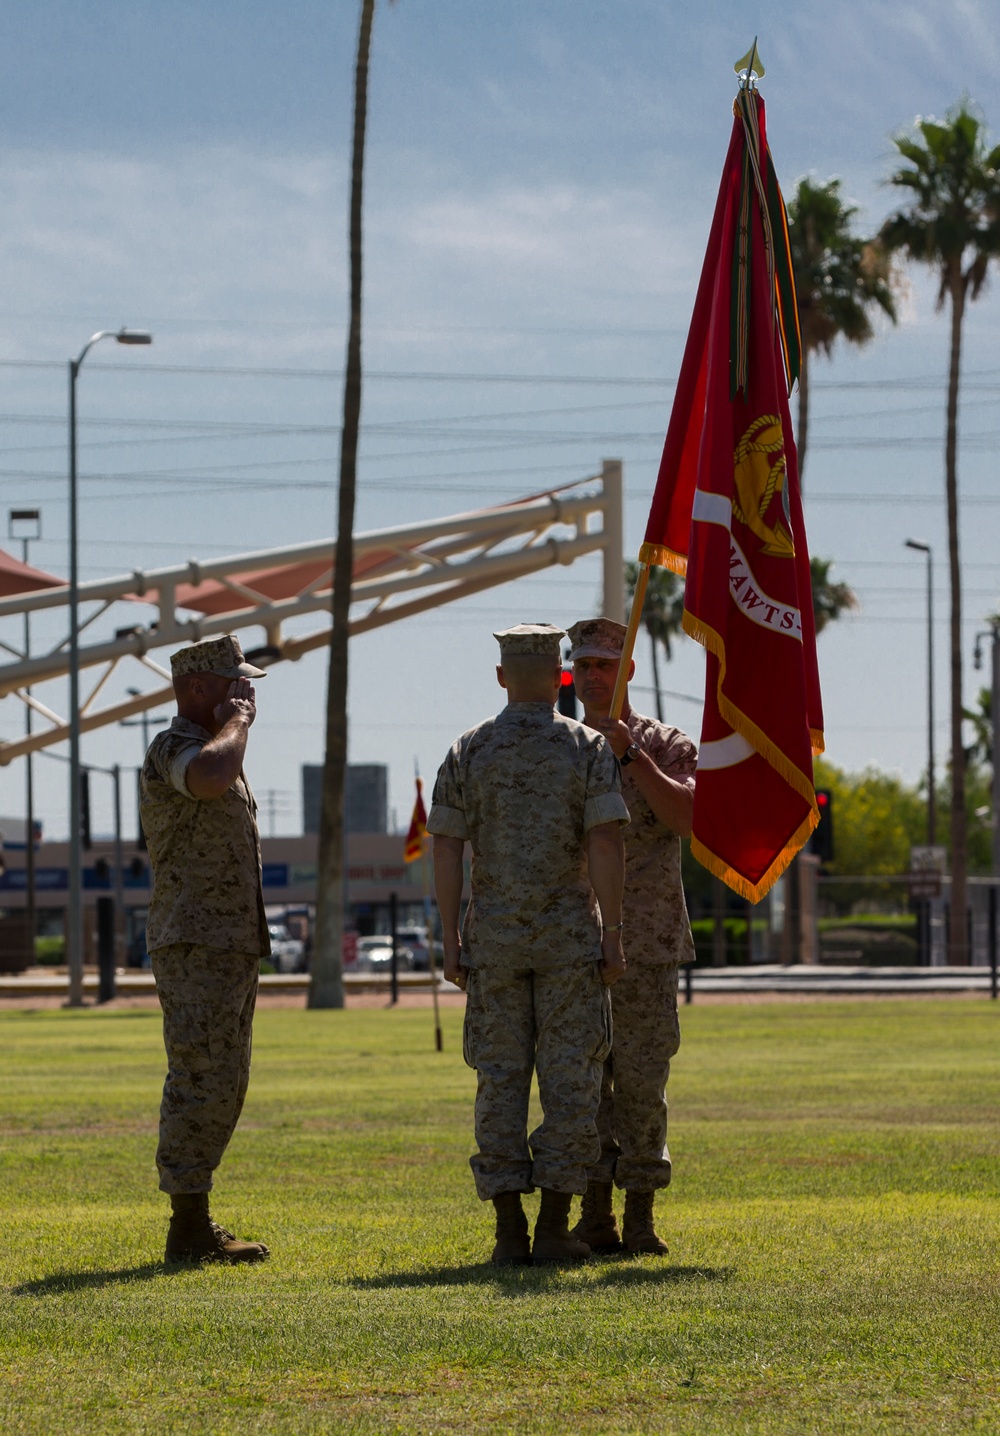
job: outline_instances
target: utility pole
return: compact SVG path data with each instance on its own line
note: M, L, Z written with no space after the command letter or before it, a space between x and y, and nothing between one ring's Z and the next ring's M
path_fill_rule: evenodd
M150 727L159 727L171 722L169 715L152 715L144 709L136 719L119 719L119 726L128 727L139 726L142 730L143 758L148 750L150 743ZM133 687L128 687L125 692L131 697L141 697L141 690Z
M261 804L266 808L268 815L268 837L276 837L276 824L279 816L288 816L288 810L293 806L290 793L287 789L271 789L263 790L260 794Z
M152 715L144 709L136 719L119 719L119 726L128 727L140 727L142 731L142 750L144 759L150 744L150 729L168 724L171 720L169 715ZM141 776L141 766L135 770L136 778L136 821L137 841L140 848L145 846L144 837L139 814L139 788ZM130 686L125 692L131 697L141 697L141 690Z

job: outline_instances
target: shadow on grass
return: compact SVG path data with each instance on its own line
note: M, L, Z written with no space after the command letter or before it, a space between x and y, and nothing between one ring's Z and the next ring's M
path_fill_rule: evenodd
M182 1265L168 1267L162 1262L154 1262L125 1269L75 1272L69 1271L56 1272L39 1280L22 1283L10 1289L14 1295L27 1296L56 1295L65 1292L84 1290L112 1285L144 1281L190 1269Z
M639 1266L631 1256L600 1258L594 1263L572 1264L546 1263L535 1266L497 1267L489 1263L433 1268L420 1271L402 1271L346 1281L345 1285L362 1290L398 1289L443 1285L490 1285L505 1288L512 1294L528 1296L544 1292L569 1273L587 1273L588 1284L609 1287L649 1284L678 1285L694 1282L727 1282L736 1273L732 1267L688 1266L675 1265Z

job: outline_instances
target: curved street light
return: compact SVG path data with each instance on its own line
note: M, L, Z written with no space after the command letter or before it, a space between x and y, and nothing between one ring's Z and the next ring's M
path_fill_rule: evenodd
M79 677L79 623L77 452L76 384L80 369L90 349L101 340L110 338L123 345L143 346L152 344L152 334L145 330L131 329L124 326L117 331L99 331L90 338L76 358L69 361L69 596L70 623L69 648L70 819L69 828L69 885L66 933L66 951L69 976L68 1002L71 1007L83 1006L83 956L81 822Z

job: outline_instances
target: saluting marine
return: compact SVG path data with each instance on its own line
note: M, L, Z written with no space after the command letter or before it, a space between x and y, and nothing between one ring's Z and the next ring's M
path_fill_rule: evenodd
M228 635L180 650L170 658L178 715L151 743L140 776L140 815L154 875L146 937L161 1006L168 1067L161 1104L157 1161L161 1189L171 1197L172 1211L165 1260L262 1261L269 1253L263 1242L242 1242L210 1219L208 1197L214 1174L240 1117L249 1079L252 1025L261 957L270 954L270 944L262 893L261 856L254 798L243 772L243 760L256 709L252 679L267 676L246 661L237 638Z

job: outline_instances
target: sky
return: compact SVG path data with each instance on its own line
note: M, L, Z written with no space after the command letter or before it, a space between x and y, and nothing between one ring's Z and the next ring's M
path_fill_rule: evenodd
M731 124L735 63L758 35L771 149L786 198L800 176L839 177L867 233L893 209L891 136L968 95L997 135L1000 19L994 0L867 0L674 7L648 0L379 0L372 43L365 187L364 389L356 530L442 517L594 475L605 457L624 461L627 557L641 541ZM154 332L150 350L101 346L88 357L79 385L81 579L334 537L347 291L347 210L357 19L356 0L147 0L35 0L4 15L0 55L0 508L40 506L44 530L30 561L67 574L66 363L95 331L128 323ZM909 269L902 278L900 324L814 365L805 501L810 548L855 590L862 606L819 638L829 758L852 772L873 764L915 783L927 762L925 559L903 547L910 536L934 548L937 754L947 752L947 585L942 441L949 327L928 276ZM388 764L394 822L407 823L415 764L430 779L454 736L500 707L492 630L529 618L567 625L600 607L597 558L504 586L352 641L350 759ZM975 634L998 605L996 455L1000 438L1000 298L995 281L967 314L960 466L967 705L982 682L970 662ZM322 761L326 663L320 650L262 680L248 764L268 834L300 830L300 764ZM699 736L704 652L684 639L665 673L669 720ZM52 837L67 831L65 746L35 760L36 807ZM139 764L140 728L84 735L84 762ZM24 764L0 768L0 814L23 814ZM640 639L633 705L653 711L648 650ZM0 703L0 738L20 735L24 710L11 698ZM94 827L110 828L110 783L94 781ZM124 666L107 683L112 698L137 680ZM40 616L33 644L60 637ZM93 631L123 623L113 610Z

